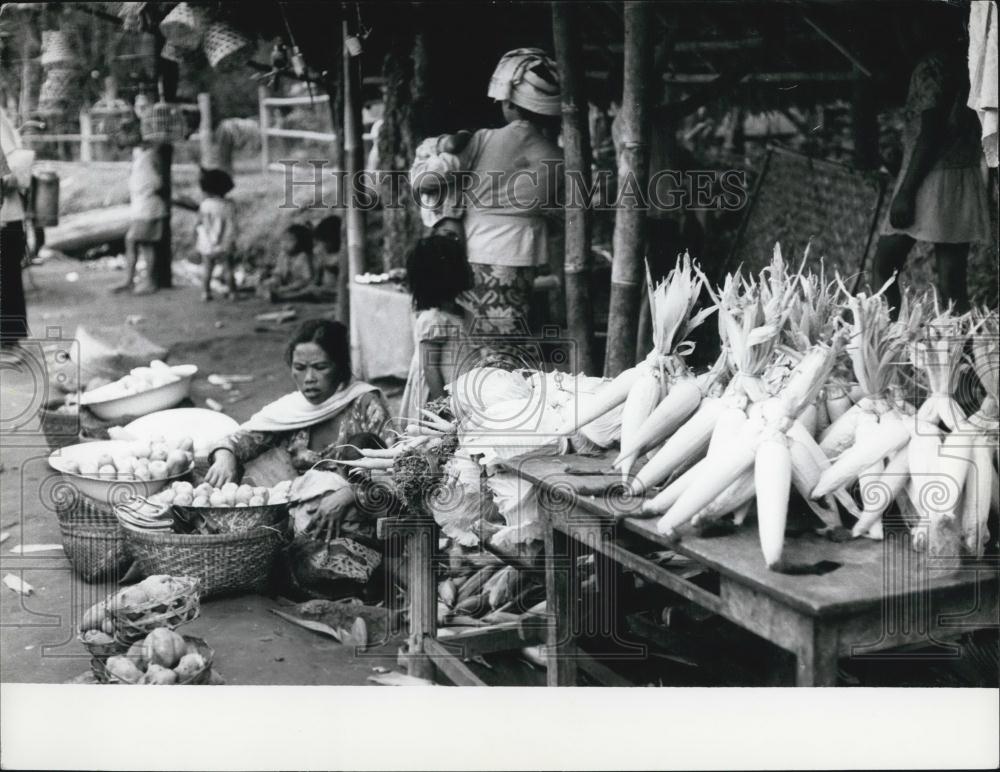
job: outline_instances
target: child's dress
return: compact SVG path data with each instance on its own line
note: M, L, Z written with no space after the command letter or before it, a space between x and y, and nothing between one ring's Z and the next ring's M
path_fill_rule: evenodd
M421 358L421 345L423 341L439 340L444 344L438 347L441 357L439 365L443 371L445 384L451 383L458 374L460 364L459 359L462 355L461 344L461 332L464 321L459 315L435 308L416 312L413 326L414 350L400 407L400 414L404 419L413 420L420 417L420 409L429 401L429 391Z
M199 254L205 257L231 256L235 249L235 207L232 201L217 197L208 197L199 205L199 222L196 229L196 248Z

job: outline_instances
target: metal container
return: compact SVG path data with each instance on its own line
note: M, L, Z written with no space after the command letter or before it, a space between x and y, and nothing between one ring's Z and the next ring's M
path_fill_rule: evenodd
M32 213L35 225L41 227L49 227L58 225L59 219L59 193L60 183L58 175L53 171L33 171L31 186Z

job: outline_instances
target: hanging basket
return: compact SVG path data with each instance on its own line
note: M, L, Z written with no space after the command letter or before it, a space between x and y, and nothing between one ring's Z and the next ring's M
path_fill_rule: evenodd
M122 27L127 32L139 32L143 27L143 21L142 16L147 6L147 2L122 2L117 14L122 21Z
M207 58L211 66L216 69L224 70L236 68L248 62L253 52L252 40L224 22L214 22L206 29L203 42L203 47Z
M46 30L42 32L41 53L40 63L45 69L59 68L64 69L74 66L76 62L76 57L70 44L69 36L61 30Z
M108 136L114 136L125 122L135 118L134 109L124 100L116 99L112 101L102 101L95 104L90 111L96 133Z
M161 143L170 143L184 140L186 132L186 123L182 112L177 106L162 102L158 102L152 105L143 112L140 117L140 132L143 139L150 142Z
M201 43L205 30L206 18L204 9L185 2L181 2L171 10L158 26L168 44L178 50L190 51L196 49Z
M77 84L79 77L75 70L61 69L49 70L45 73L45 78L40 88L39 103L71 102L78 94Z

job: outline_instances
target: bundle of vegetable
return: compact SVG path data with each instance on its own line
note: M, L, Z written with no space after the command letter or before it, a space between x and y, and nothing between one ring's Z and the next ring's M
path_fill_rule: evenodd
M854 536L867 535L881 539L881 515L892 501L883 503L875 491L885 491L885 485L898 486L904 478L899 473L907 456L907 449L912 433L912 421L907 417L915 411L894 392L907 347L919 331L923 313L922 304L904 301L897 323L890 320L889 307L882 290L870 296L863 294L852 296L840 282L851 314L850 339L847 348L853 372L863 396L828 426L821 436L819 447L832 462L822 473L813 488L812 497L818 499L833 494L851 510L849 488L861 479L861 497L866 509L860 516L854 528Z
M613 464L621 470L625 482L639 455L669 437L697 408L703 396L702 387L682 358L694 348L684 339L715 310L713 306L693 315L703 283L703 276L686 253L681 257L666 279L654 288L647 264L647 284L650 288L649 298L653 327L654 348L647 360L639 366L639 375L628 391L622 415L621 452Z
M792 455L790 434L798 424L795 419L816 397L829 375L837 355L836 342L834 346L820 345L812 348L799 362L779 394L755 405L745 416L735 422L723 442L711 449L707 458L674 483L674 498L657 524L658 531L669 536L676 536L676 530L699 514L730 512L755 500L758 513L758 527L762 552L769 568L777 568L781 562L789 496L793 478L800 478L812 472L810 454Z
M747 404L766 400L771 394L763 379L766 368L774 361L780 332L788 313L790 301L795 292L794 283L787 281L780 250L776 248L773 263L762 272L760 284L737 275L728 275L718 295L709 288L719 314L719 329L725 353L733 376L722 395L705 392L692 415L680 425L632 479L629 489L637 495L679 473L707 453L713 434L726 439L745 418ZM667 505L661 500L654 511L662 512Z
M986 395L980 408L969 417L966 428L975 431L970 441L973 465L971 472L975 479L967 482L961 506L961 526L964 548L971 554L982 556L988 535L987 521L991 507L1000 513L1000 474L997 463L998 443L1000 431L1000 319L996 311L974 311L972 318L972 339L973 367Z

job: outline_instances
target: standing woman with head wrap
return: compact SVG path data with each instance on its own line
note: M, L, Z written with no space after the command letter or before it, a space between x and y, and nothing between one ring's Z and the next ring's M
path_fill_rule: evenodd
M500 103L506 126L432 138L422 144L410 173L415 189L421 193L423 222L437 232L464 232L467 255L473 274L474 286L460 300L472 317L471 333L498 338L526 333L532 287L537 267L548 263L547 242L548 219L562 215L558 191L562 181L562 153L556 143L561 111L559 78L555 62L540 49L525 48L508 52L501 59L491 79L487 95ZM460 186L451 184L458 172L472 173ZM489 347L502 354L502 345Z
M13 345L27 336L26 304L22 276L22 264L24 260L26 246L24 193L29 189L31 181L31 167L34 153L22 147L20 136L2 107L0 107L0 187L0 341L4 346Z

